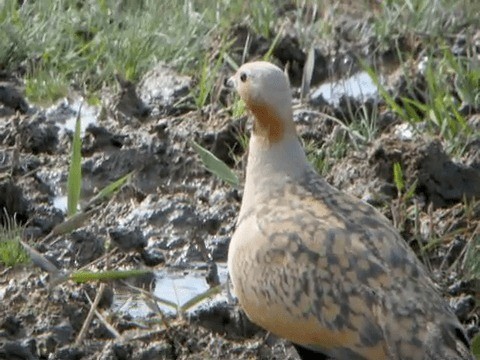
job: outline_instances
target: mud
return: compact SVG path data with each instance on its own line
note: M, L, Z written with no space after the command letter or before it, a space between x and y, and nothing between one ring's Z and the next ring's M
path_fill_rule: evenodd
M76 341L99 288L98 284L55 283L50 275L31 265L12 269L0 266L0 359L274 359L299 359L290 343L269 335L249 322L229 291L225 265L229 240L233 232L243 191L222 182L205 170L190 144L193 139L208 148L242 177L245 151L241 139L251 126L244 117L235 120L222 104L231 104L231 97L218 86L219 98L197 111L192 95L196 80L177 73L165 64L158 64L136 85L118 76L118 88L105 90L100 107L90 105L77 93L48 108L36 107L21 95L21 79L14 80L15 74L0 84L0 208L11 214L24 229L25 239L60 270L71 271L86 266L92 270L150 268L153 275L141 282L116 282L108 284L98 311L104 317L95 316L83 340ZM451 158L441 140L413 130L385 110L374 83L366 73L358 72L356 58L368 55L376 45L365 39L358 43L353 35L361 20L350 17L339 21L346 27L338 36L342 45L334 55L319 46L315 51L316 56L311 89L307 101L299 102L299 88L308 50L301 49L295 29L286 28L272 59L280 65L289 63L296 104L295 117L300 135L305 142L313 141L318 149L327 149L341 136L350 144L338 159L332 160L325 176L330 183L373 204L389 217L427 265L471 337L479 331L479 280L471 276L469 256L478 260L478 229L480 222L480 162L479 108L463 107L473 134L467 141L462 158ZM52 230L66 220L66 187L73 127L77 116L82 120L82 208L90 207L89 201L99 190L123 176L132 173L130 181L110 200L91 208L90 216L80 227L65 235L46 237ZM375 139L360 139L344 131L350 114L362 108L380 108ZM247 59L255 59L267 51L272 43L243 25L232 29L230 36L236 39L232 56L240 60L247 35L252 37ZM406 186L417 183L412 198L404 201L398 193L392 171L394 162L401 165ZM222 285L222 291L181 312L178 307L218 284ZM385 72L383 81L398 95L407 90L394 72ZM141 293L139 287L149 294L176 304L176 309ZM459 40L452 43L456 54L469 45ZM391 48L380 55L387 63L397 44L391 44ZM400 41L403 51L412 50L412 44ZM333 121L322 113L339 118L345 125ZM226 66L222 73L226 77L230 71Z

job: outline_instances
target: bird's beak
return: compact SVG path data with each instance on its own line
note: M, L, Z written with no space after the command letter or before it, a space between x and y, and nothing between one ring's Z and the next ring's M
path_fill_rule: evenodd
M229 89L233 89L237 86L236 85L235 77L233 76L225 80L224 85L224 86Z

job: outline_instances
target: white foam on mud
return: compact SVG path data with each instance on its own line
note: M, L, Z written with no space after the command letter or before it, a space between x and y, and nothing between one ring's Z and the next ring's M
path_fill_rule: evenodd
M68 197L63 195L58 195L53 198L53 206L58 209L64 213L66 213L68 208Z
M312 93L311 98L316 99L322 97L324 100L333 105L338 105L342 97L345 96L352 97L359 100L366 100L370 98L376 98L379 92L375 83L368 73L364 71L361 71L347 78L336 81L325 83L320 86Z
M61 100L56 104L47 109L46 115L49 120L53 120L60 129L61 133L70 132L74 132L76 120L80 113L81 133L82 137L87 127L91 124L96 124L100 110L98 106L89 105L85 99L79 96L70 99L66 98Z

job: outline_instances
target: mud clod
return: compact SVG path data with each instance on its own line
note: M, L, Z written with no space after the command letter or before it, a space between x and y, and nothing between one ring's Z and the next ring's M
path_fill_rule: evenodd
M29 106L24 97L18 89L13 85L8 83L0 82L0 104L2 104L6 107L10 108L21 113L25 113L29 110Z
M1 224L5 226L5 216L15 216L16 220L21 223L25 223L29 216L29 205L28 201L24 196L23 190L11 180L7 178L7 180L0 181L0 209L2 209L0 216Z
M138 226L132 229L128 228L117 228L109 230L109 235L114 245L123 251L127 252L135 250L140 251L144 249L147 245L147 241L143 235L142 231Z
M362 160L364 156L348 158L334 167L332 182L338 187L347 189L360 197L370 194L378 194L372 198L386 196L391 199L396 193L396 188L393 179L393 165L398 162L402 167L405 178L416 180L416 193L424 197L425 201L432 204L435 208L448 206L461 202L464 198L471 199L480 197L480 172L476 168L455 162L447 155L438 141L419 139L415 142L400 140L383 135L370 149L367 162Z
M36 115L32 118L28 117L20 121L18 132L19 134L19 143L16 145L26 153L38 154L42 153L53 154L56 152L59 140L58 137L58 128L54 123L48 122L44 116L40 114L41 115Z

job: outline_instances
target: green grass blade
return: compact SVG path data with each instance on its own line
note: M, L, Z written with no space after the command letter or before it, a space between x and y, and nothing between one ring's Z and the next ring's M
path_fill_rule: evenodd
M153 295L152 298L155 302L165 305L177 311L179 307L177 303L173 302L163 298Z
M203 108L207 103L217 83L219 76L220 69L223 64L225 60L225 55L233 43L233 41L226 42L225 38L222 38L221 43L224 44L220 50L220 54L212 65L209 54L205 55L201 66L199 80L196 93L194 100L197 107L199 109Z
M417 180L419 179L416 179L413 184L409 187L404 196L404 199L407 200L411 199L414 196L416 189L418 181Z
M187 311L204 300L208 298L212 297L220 293L222 289L222 285L218 285L218 286L213 287L198 295L193 297L180 307L181 312L183 313Z
M93 281L109 281L126 279L131 277L138 276L142 276L151 272L148 270L134 269L132 270L123 270L121 271L117 270L96 272L86 271L76 271L70 274L70 279L78 283L83 283Z
M418 111L419 111L424 114L428 111L428 107L425 105L415 100L409 98L403 97L401 99L404 107L409 118L405 120L409 120L411 124L412 120L416 123L420 123L423 119L419 116Z
M408 115L404 109L398 104L393 97L388 91L382 84L379 78L374 69L368 66L364 62L360 62L364 70L370 77L374 83L377 88L379 93L386 103L389 108L401 118L406 121L410 121Z
M282 26L280 30L278 32L271 44L267 52L264 54L263 59L265 61L271 61L271 58L273 54L273 52L279 41L282 34L283 34L283 30L284 26Z
M478 279L480 276L480 234L476 233L472 238L468 244L464 263L464 269L468 278L473 279Z
M93 213L93 211L86 212L80 212L68 218L68 219L54 227L51 232L51 236L56 236L64 234L69 233L82 226L85 222L85 221L89 219Z
M79 113L76 120L74 136L73 137L72 152L67 184L67 207L68 215L70 216L74 215L77 211L79 201L80 197L82 180L81 167L81 147L82 143L81 138L81 122L80 117L81 107Z
M394 182L397 189L398 193L402 193L405 188L403 173L401 166L397 161L393 165L393 170Z
M310 91L310 87L314 69L315 65L315 47L312 45L309 50L305 64L302 76L301 92L300 97L303 102L306 98Z
M238 178L232 170L222 161L209 151L197 143L191 140L191 144L195 151L199 154L200 158L206 169L219 178L224 181L236 187L240 184Z
M246 106L244 102L239 98L233 103L232 108L232 117L234 118L238 118L244 114L245 112Z
M126 183L129 181L134 172L131 172L111 183L100 190L98 194L97 194L89 201L88 206L89 207L96 205L100 203L104 200L111 197L114 194Z
M474 355L477 360L480 360L480 334L478 334L473 338L472 343L472 351Z
M198 91L196 98L195 96L195 101L197 108L201 109L205 104L207 100L210 91L210 87L209 80L210 82L209 70L208 66L209 66L208 56L205 56L202 63L199 80Z

